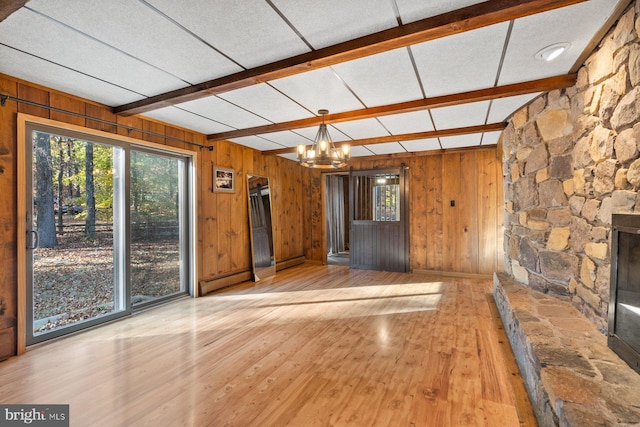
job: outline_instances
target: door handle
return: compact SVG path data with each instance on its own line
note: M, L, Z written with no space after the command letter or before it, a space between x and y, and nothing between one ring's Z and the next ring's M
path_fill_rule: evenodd
M27 249L34 249L38 247L39 241L39 235L37 231L38 230L32 230L27 232L27 234L29 234L28 244L27 245Z

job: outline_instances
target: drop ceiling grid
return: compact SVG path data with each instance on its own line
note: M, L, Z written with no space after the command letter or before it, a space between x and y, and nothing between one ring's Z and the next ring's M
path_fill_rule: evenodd
M183 87L184 82L162 71L141 62L75 31L27 9L23 7L0 24L0 42L78 71L119 86L148 96ZM37 28L37 31L23 31L22 28Z
M189 129L205 134L209 134L230 131L235 129L210 119L175 106L171 106L151 111L143 115L149 117L171 124Z
M402 146L409 152L417 152L437 150L441 149L439 141L437 138L428 138L424 139L405 141L401 142Z
M389 135L389 133L374 117L369 119L363 119L333 124L333 127L339 130L352 139L361 139Z
M69 69L4 46L0 44L0 73L20 78L46 87L50 87L69 94L89 99L108 105L117 105L138 100L141 96L133 92Z
M393 142L389 143L368 144L368 145L364 146L375 154L388 154L403 153L407 151L397 142Z
M364 107L348 89L343 82L334 72L330 67L325 67L305 73L271 81L270 84L295 101L309 110L315 113L320 109L329 109L330 113L335 113L359 109Z
M129 0L112 0L107 2L79 0L68 0L63 3L44 0L31 0L27 6L61 22L159 68L192 84L240 71L241 68L162 16L153 9L140 2L133 2Z
M378 118L389 132L393 135L430 131L434 130L431 119L427 110L383 116Z
M313 137L315 134L310 138L299 133L297 129L293 131L285 131L259 135L264 138L278 143L287 147L295 147L299 144L303 144L308 145L313 142ZM314 133L318 129L314 128Z
M438 15L458 9L475 4L480 3L485 0L453 0L435 1L413 0L390 0L396 2L402 21L404 24L430 17Z
M369 156L373 155L373 152L372 152L364 146L352 146L350 152L350 156L353 157L358 157Z
M313 115L278 91L265 83L263 83L224 93L218 96L221 98L250 111L272 122L280 122L312 117Z
M500 85L558 75L567 73L588 44L596 29L601 27L614 10L617 2L610 0L592 0L552 11L529 16L515 20L512 33L499 82ZM556 60L549 62L539 60L535 58L535 54L542 48L560 42L571 42L571 47Z
M261 151L280 149L284 147L281 145L258 136L250 136L244 137L231 139L231 141L236 143L242 145Z
M211 97L203 98L196 100L178 104L180 108L212 119L234 129L266 125L270 124L270 122L258 116L215 96Z
M462 135L447 137L441 137L440 140L443 149L460 148L475 146L480 145L482 133L477 133L473 134Z
M469 103L455 106L438 108L430 110L437 130L480 125L485 124L485 121L490 101L481 101L479 102Z
M498 141L502 132L500 131L498 132L489 132L483 133L482 138L482 145L492 145L497 144Z
M529 102L541 94L541 92L522 95L498 99L494 99L492 102L488 118L488 123L494 123L504 121L516 111Z
M284 14L289 21L315 49L328 46L397 26L397 22L393 8L389 0L330 0L307 2L302 6L300 2L288 0L272 0L273 4Z
M364 103L366 107L372 107L413 100L422 98L422 93L406 47L386 52L335 65L333 68L343 80L356 94Z
M428 97L464 92L494 86L501 58L509 23L505 22L490 26L414 45L412 48L419 74Z
M144 0L152 5L227 55L247 69L307 52L309 48L297 35L264 0L245 0L239 1L217 0L182 0L178 2L174 0Z

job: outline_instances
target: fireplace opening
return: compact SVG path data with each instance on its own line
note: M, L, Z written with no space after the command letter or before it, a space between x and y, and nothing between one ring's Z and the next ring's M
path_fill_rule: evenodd
M609 347L637 372L640 373L640 215L624 214L613 214L612 219L611 282L608 316L608 341Z

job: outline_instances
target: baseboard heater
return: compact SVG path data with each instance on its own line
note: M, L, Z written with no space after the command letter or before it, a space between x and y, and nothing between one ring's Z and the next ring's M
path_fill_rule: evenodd
M253 276L252 272L250 270L241 272L226 276L199 281L199 296L203 296L213 291L235 285L244 282L252 280ZM305 256L301 256L278 262L276 264L276 271L280 271L301 264L305 262Z

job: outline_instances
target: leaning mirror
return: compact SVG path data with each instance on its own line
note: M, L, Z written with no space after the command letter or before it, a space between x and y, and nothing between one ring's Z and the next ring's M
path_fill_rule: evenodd
M275 275L276 267L274 252L271 209L270 190L269 181L267 177L252 175L248 175L249 222L250 226L251 244L253 265L254 281L258 281Z

